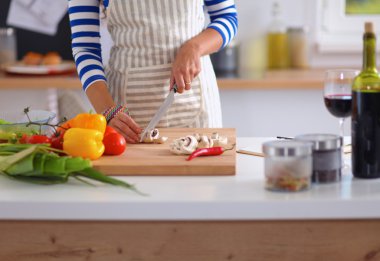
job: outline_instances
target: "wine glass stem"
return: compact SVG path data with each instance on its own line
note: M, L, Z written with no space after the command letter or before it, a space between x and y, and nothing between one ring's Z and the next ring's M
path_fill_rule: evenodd
M347 165L344 158L344 122L345 118L340 118L339 121L340 136L342 137L342 141L343 141L341 153L342 153L342 165L343 169L347 167Z
M339 121L340 135L342 138L343 140L344 138L344 122L345 118L340 118Z

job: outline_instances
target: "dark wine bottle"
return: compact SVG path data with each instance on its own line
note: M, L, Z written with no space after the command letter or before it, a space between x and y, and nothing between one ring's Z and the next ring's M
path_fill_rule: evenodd
M376 38L372 23L365 23L365 32L363 38L363 67L361 73L354 79L352 90L352 171L354 176L360 178L380 178L380 77L376 67Z

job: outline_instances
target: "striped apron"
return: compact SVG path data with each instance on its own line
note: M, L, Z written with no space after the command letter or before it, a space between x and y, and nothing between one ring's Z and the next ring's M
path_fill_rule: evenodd
M178 50L183 43L201 32L204 28L204 21L203 0L110 0L107 10L108 28L114 44L111 50L109 62L106 71L110 92L117 104L125 104L128 108L132 118L142 127L146 127L168 94L172 64ZM220 99L216 79L209 56L203 56L201 60L201 73L191 82L191 89L181 94L175 94L175 101L156 127L162 128L169 127L222 127Z

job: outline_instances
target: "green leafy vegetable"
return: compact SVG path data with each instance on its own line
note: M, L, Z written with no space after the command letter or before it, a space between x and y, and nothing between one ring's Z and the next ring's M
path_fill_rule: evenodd
M134 186L126 182L107 176L93 168L90 160L78 157L60 156L56 153L64 152L45 145L17 144L4 143L0 145L0 173L8 177L22 181L43 184L53 184L64 183L68 181L69 177L75 178L83 182L88 183L85 179L95 180L104 183L119 186L129 189L141 194Z
M12 123L3 119L0 119L0 124L10 124Z
M8 132L0 130L0 140L7 140L5 141L16 139L17 137L17 133L9 131L10 132L6 131Z

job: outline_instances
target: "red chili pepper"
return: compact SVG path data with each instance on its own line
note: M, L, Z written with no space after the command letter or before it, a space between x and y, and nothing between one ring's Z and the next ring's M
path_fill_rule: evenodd
M215 156L223 154L225 151L232 150L235 146L234 144L233 147L226 149L222 147L203 148L198 149L193 152L187 159L187 161L189 161L199 156Z

